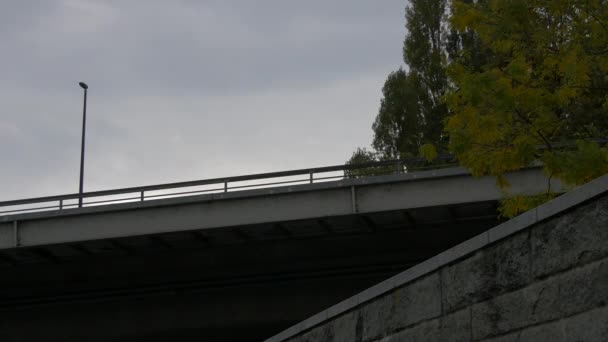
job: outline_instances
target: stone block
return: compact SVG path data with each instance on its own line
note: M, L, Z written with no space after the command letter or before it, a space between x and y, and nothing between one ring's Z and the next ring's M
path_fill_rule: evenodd
M536 342L541 341L562 342L566 342L563 332L562 325L560 321L554 321L549 323L540 325L525 329L517 333L519 337L518 342Z
M602 197L595 201L586 204L564 215L549 220L533 227L531 235L532 255L532 272L535 277L542 278L557 272L561 271L602 258L608 255L608 197Z
M442 281L442 303L444 312L452 311L478 301L487 296L484 290L486 286L487 280L484 273L486 264L485 255L484 251L479 251L471 256L455 264L446 267L440 270Z
M409 327L409 328L388 336L381 340L380 342L419 342L438 341L439 337L439 322L438 318L433 320L424 322L414 326Z
M608 259L574 269L562 274L549 278L525 288L477 304L472 307L472 327L474 340L481 339L528 327L537 324L569 316L599 307L605 306L608 302ZM520 336L533 336L544 332L537 332L533 329Z
M575 341L573 340L565 340L564 334L561 321L553 321L549 323L531 327L501 336L484 340L481 342L536 342L543 341L558 342Z
M528 284L531 280L530 263L530 246L528 236L528 232L524 231L513 236L454 264L441 269L443 312L450 312L510 290L522 287Z
M525 286L531 283L530 256L529 232L523 232L516 234L492 247L488 251L490 266L490 273L495 279L489 279L488 291L493 295L502 293Z
M386 335L389 329L389 323L395 311L395 304L394 297L390 294L389 294L367 303L362 306L360 310L361 330L362 341L370 341Z
M565 336L565 341L604 342L608 340L608 307L604 306L566 319L563 322L563 328Z
M440 278L438 273L435 273L410 283L405 286L398 289L391 294L394 302L394 311L390 318L389 330L392 331L414 324L421 321L440 316L441 314L441 299Z
M352 342L356 341L356 332L358 317L358 311L352 311L334 319L330 324L331 328L333 331L333 338L332 342Z
M444 316L440 318L440 328L438 341L453 342L467 342L471 341L471 308L467 306L467 308Z
M505 333L532 325L558 318L560 317L560 300L559 283L554 279L550 279L513 292L511 292L472 306L472 323L471 321L473 341Z
M562 316L567 316L592 309L601 306L607 305L608 301L608 259L604 259L578 268L573 269L559 276L560 300L560 309Z
M496 337L480 340L480 342L519 342L520 335L519 332L514 332L516 333L513 333Z
M540 341L563 342L572 342L576 341L593 342L605 342L608 337L608 307L601 307L577 315L558 320L555 320L548 323L523 329L509 334L494 338L483 340L483 342L536 342Z

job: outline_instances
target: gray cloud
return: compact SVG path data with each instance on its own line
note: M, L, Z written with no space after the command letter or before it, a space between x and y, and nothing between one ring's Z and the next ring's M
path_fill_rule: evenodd
M77 189L81 104L81 93L75 82L83 80L91 85L87 138L86 188L90 190L303 167L342 163L357 146L368 144L371 138L370 127L379 103L381 85L388 72L399 67L404 29L402 0L266 1L64 1L20 1L5 5L0 13L0 37L3 41L0 86L0 154L3 160L0 199L73 192Z

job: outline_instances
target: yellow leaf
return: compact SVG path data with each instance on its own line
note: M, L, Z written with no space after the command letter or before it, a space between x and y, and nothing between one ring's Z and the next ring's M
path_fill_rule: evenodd
M419 152L421 156L425 158L429 161L432 161L437 158L438 153L434 145L432 144L424 144L419 148Z

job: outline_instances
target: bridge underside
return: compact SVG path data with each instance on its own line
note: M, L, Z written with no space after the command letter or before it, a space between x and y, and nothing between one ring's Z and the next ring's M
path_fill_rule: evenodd
M114 238L0 250L0 337L3 342L22 341L164 341L168 340L241 341L260 341L376 283L471 237L497 224L496 200L470 203L329 217L273 223Z

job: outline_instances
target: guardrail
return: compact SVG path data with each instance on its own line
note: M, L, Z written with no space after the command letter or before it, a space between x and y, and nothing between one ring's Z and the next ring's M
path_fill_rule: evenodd
M62 210L80 207L78 201L82 197L84 207L108 204L141 201L147 201L164 198L189 196L207 193L229 192L257 188L266 188L285 185L303 184L342 179L410 172L418 170L434 169L458 165L453 155L440 155L432 164L422 158L416 158L375 162L362 164L348 164L305 169L255 174L181 182L89 192L6 201L0 202L0 216L22 213L55 210ZM188 191L171 192L178 189L196 188ZM84 199L94 199L85 203ZM272 178L275 182L268 182ZM300 177L293 179L289 177Z

